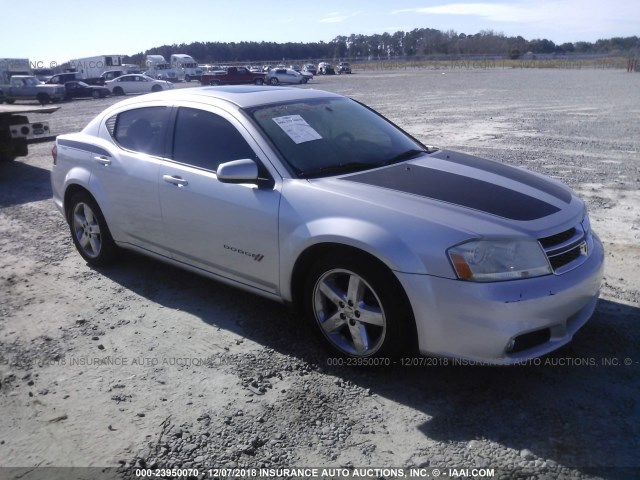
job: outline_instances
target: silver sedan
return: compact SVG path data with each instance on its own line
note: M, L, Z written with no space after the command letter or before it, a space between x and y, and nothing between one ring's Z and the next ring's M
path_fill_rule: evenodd
M159 91L173 89L174 85L170 82L163 80L158 80L143 74L127 74L105 82L105 87L107 87L113 95L138 94L142 93L159 92Z
M268 71L265 82L271 85L286 84L302 84L306 83L313 78L312 74L305 72L299 72L293 69L281 68L275 68Z
M555 180L489 160L424 145L374 111L348 98L318 90L242 86L184 89L125 100L103 111L79 133L58 136L53 153L52 185L54 202L67 220L76 249L90 265L113 263L121 249L129 249L295 307L335 354L359 358L421 354L446 356L497 364L513 364L548 353L566 343L587 322L596 307L603 270L604 248L591 227L584 204L568 187Z

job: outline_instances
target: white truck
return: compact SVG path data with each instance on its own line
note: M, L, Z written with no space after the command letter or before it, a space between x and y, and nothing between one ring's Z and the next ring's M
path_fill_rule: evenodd
M70 60L69 62L69 68L72 69L79 74L78 78L89 84L96 84L103 73L108 71L121 69L123 62L123 55L100 55L98 56L88 57Z
M0 85L10 83L10 78L14 75L32 75L29 59L23 58L0 58Z
M145 73L152 78L174 82L179 82L184 80L184 74L181 69L173 68L171 64L166 62L165 58L161 55L147 55L146 62L147 70Z
M170 58L171 66L176 69L181 69L184 75L184 81L189 82L195 79L199 82L203 73L203 69L199 67L198 63L190 56L185 54L173 54Z

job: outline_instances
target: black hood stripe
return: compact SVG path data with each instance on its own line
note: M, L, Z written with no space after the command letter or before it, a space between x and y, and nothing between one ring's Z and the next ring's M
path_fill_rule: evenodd
M402 164L378 170L371 171L340 178L343 180L352 181L408 193L466 207L513 220L528 221L544 217L560 211L555 206L517 191L473 178L430 168L407 164Z
M517 168L494 161L461 153L445 151L441 151L433 156L439 159L475 168L507 178L521 183L551 195L568 204L571 200L571 194L569 190L544 178L539 177L528 172Z

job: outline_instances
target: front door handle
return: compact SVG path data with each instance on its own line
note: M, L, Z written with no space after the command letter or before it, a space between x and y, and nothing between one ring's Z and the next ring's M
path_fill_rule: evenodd
M93 157L95 161L105 166L107 166L111 164L111 160L109 157L102 155L98 155L100 156L95 156Z
M178 186L181 187L188 185L188 181L182 178L182 177L167 175L163 175L163 179L164 181Z

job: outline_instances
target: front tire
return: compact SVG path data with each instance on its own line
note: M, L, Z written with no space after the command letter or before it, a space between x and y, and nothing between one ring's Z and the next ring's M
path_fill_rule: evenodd
M273 86L279 85L278 84L279 82L277 78L274 77L270 79L269 83Z
M257 78L254 83L257 85L263 85L264 81L262 78Z
M103 266L113 262L119 252L119 248L115 244L101 210L91 195L85 192L80 192L71 197L67 210L67 220L70 228L73 241L79 253L90 265Z
M93 91L92 93L92 97L95 99L97 99L101 98L101 95L99 91Z
M48 94L44 93L38 93L36 97L38 102L43 106L48 104L49 102L50 104L50 98Z
M115 87L113 90L113 95L117 96L121 96L124 95L124 92L122 88L120 87Z
M387 268L362 254L341 253L323 256L312 266L306 281L303 298L305 314L333 352L345 357L359 358L372 357L393 357L402 354L406 355L413 353L416 338L412 312L405 294L396 277Z
M163 90L163 88L159 85L154 85L151 90L153 92L158 92Z

